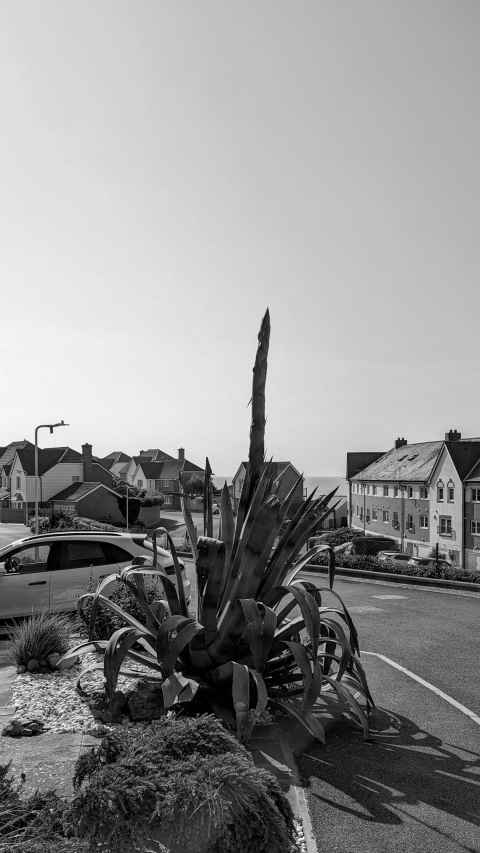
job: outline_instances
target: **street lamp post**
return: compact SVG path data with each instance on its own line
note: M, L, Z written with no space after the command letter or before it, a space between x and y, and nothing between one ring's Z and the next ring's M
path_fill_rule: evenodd
M70 426L63 421L53 424L43 424L36 426L35 431L35 533L38 534L39 530L38 508L39 502L39 481L38 448L38 431L43 428L47 428L50 430L50 434L53 434L53 430L58 427L65 426Z

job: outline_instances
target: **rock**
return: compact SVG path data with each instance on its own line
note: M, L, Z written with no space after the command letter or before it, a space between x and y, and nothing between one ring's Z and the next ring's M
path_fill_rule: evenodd
M35 659L30 659L27 665L27 668L29 672L37 672L39 669L39 661Z
M42 720L34 719L23 721L14 719L2 729L2 736L8 736L16 738L25 736L29 737L41 734L45 731L45 726Z
M113 696L112 701L108 703L104 694L95 694L87 701L94 719L104 723L120 722L124 713L126 712L127 698L122 691L116 691Z
M48 664L51 669L55 669L59 660L60 660L61 656L60 654L55 652L48 655L47 660Z
M155 684L145 681L138 681L136 689L129 694L127 703L129 716L132 721L140 721L157 719L164 716L164 710L163 693L160 685Z
M22 674L26 672L26 667L23 665L18 665L16 669L17 674Z
M109 733L108 727L100 723L86 729L86 734L90 735L90 736L98 738L102 738Z
M39 665L42 669L42 667L46 667L48 664L46 659L40 659L39 661Z

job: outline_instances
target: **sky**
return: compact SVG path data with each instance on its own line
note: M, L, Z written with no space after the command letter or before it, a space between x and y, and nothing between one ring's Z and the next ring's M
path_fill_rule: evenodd
M311 475L343 475L348 450L388 450L399 435L413 442L440 438L452 426L466 435L480 435L479 385L480 147L479 74L480 5L475 0L312 2L206 0L202 2L4 0L0 13L0 238L1 332L0 341L0 444L32 436L35 425L64 419L71 426L40 438L42 446L91 443L97 455L156 446L173 453L182 445L191 461L201 462L208 453L215 474L231 475L248 452L250 389L257 333L265 307L270 307L272 328L267 389L267 453Z

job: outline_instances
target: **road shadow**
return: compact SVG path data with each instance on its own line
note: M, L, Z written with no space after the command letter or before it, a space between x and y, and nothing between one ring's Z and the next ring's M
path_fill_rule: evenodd
M402 824L402 807L422 803L480 827L480 754L448 744L417 726L411 719L377 708L372 717L371 738L365 741L350 730L338 729L330 733L325 747L305 743L297 747L297 757L303 784L310 787L312 799L331 805L341 813L347 813L361 820L387 825Z

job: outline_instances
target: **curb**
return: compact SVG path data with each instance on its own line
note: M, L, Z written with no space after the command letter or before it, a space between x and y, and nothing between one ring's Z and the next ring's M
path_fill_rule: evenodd
M312 825L305 789L300 783L298 768L294 755L290 747L286 742L284 738L280 738L280 746L285 759L285 762L290 768L295 781L291 786L288 795L294 813L297 814L303 825L305 844L308 853L319 853Z
M408 583L419 586L433 587L476 592L480 597L480 583L474 583L416 576L374 571L340 567L336 567L335 574L339 576L386 580L395 583ZM302 570L301 574L318 574L316 573L328 574L328 567L312 564Z
M260 753L262 757L260 766L264 767L277 776L287 774L288 778L288 789L285 793L297 821L302 824L304 845L307 853L319 853L311 821L305 789L300 780L300 776L294 753L288 739L288 733L277 723L266 726L266 731L259 735L253 734L249 744L252 754L257 754L256 764Z

